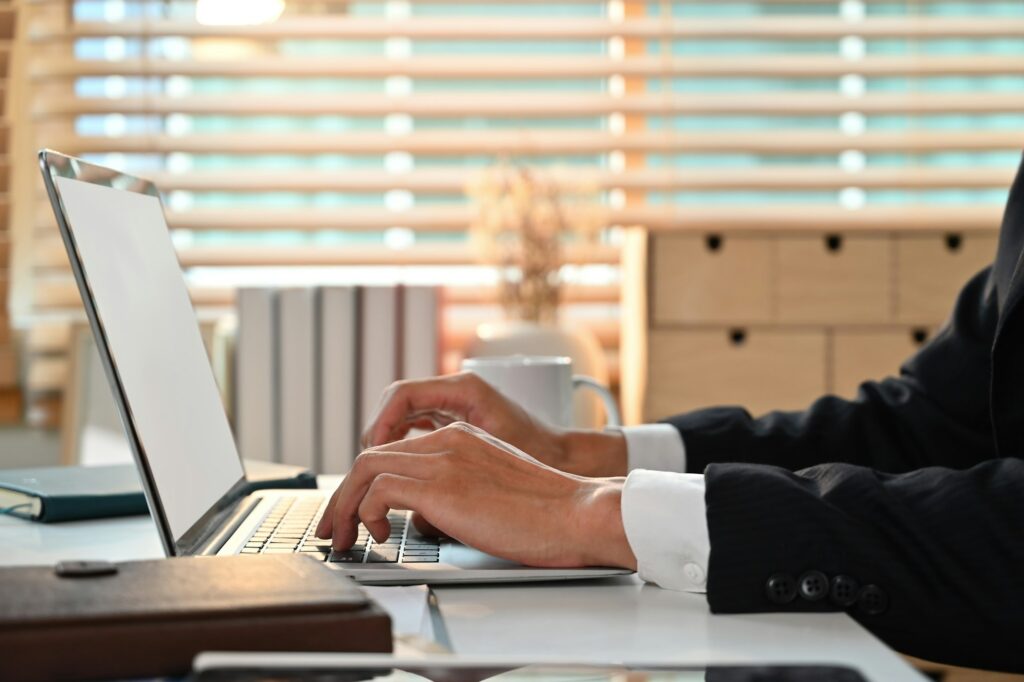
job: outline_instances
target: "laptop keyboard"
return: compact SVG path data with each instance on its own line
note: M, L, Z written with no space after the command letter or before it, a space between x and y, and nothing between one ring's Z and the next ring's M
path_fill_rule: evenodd
M322 515L326 500L318 497L303 496L299 497L281 497L241 550L241 554L302 553L337 563L359 564L392 563L410 564L415 563L437 563L439 559L439 544L437 539L420 535L413 526L409 512L394 512L388 515L392 533L384 543L378 543L372 539L364 526L359 524L357 540L349 550L332 552L330 539L320 539L315 536L315 529Z

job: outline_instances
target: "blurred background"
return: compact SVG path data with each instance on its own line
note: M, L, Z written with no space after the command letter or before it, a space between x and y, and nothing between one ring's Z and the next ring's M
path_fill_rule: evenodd
M242 310L240 292L307 291L318 302L329 288L432 292L415 307L429 314L400 328L404 348L429 348L417 371L455 371L464 355L514 351L561 353L617 391L626 421L637 422L709 404L736 403L758 410L801 407L824 392L853 395L860 380L888 375L945 320L960 284L991 260L1004 202L1024 145L1024 3L1014 0L647 2L638 0L489 2L281 0L24 0L0 3L5 117L0 248L6 304L0 331L0 467L81 462L88 424L104 425L111 435L96 448L124 448L60 238L40 181L34 150L44 146L151 179L159 188L229 415L238 422L241 401L261 390L281 399L281 370L238 359L260 309ZM270 307L265 328L280 333L285 307ZM366 296L354 329L376 325ZM317 374L329 345L312 341L317 357L306 374ZM583 406L580 422L600 425L600 411ZM386 326L375 332L385 341L399 332ZM262 385L244 384L262 371Z

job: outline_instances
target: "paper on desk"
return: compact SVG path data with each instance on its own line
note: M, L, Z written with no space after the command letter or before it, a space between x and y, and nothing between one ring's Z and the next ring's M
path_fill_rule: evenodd
M410 586L362 586L363 591L391 616L393 633L396 637L414 635L432 639L432 629L428 611L428 588L424 585L414 585Z

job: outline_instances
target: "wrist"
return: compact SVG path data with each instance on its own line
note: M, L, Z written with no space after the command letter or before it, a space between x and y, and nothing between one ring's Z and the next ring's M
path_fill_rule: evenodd
M597 478L602 477L624 476L627 472L627 446L625 438L620 431L567 430L561 433L559 437L562 454L563 470L578 475Z
M627 568L636 571L637 561L626 535L621 510L621 501L624 479L607 479L589 482L590 488L581 506L581 512L577 517L581 524L577 536L582 540L580 565L615 567Z

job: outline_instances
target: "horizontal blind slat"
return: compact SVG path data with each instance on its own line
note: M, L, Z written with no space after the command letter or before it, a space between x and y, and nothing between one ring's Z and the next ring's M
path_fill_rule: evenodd
M745 93L709 94L644 94L621 97L606 94L485 92L478 94L450 93L397 97L375 94L324 94L312 99L266 95L159 96L112 98L75 98L48 96L38 98L32 109L37 120L85 114L150 114L235 115L239 116L278 115L308 116L323 115L381 116L396 113L444 118L462 118L470 116L511 117L604 117L615 113L654 115L693 114L814 115L833 115L851 111L866 113L1018 113L1024 110L1024 94L1013 92L991 92L971 94L938 92L902 93L871 93L855 98L832 92L770 92L753 97Z
M62 25L38 19L29 26L29 38L35 42L64 41L84 37L127 36L147 37L178 36L195 38L208 37L236 37L255 40L306 39L381 39L398 36L416 39L452 39L603 40L615 37L639 39L838 39L851 34L874 38L1024 37L1024 20L1010 17L939 17L935 16L871 17L854 23L838 16L764 16L729 19L632 17L620 22L603 18L433 17L387 20L374 17L324 16L282 18L272 23L241 26L200 24L194 21L161 19L102 22L80 21L65 29Z
M74 154L113 152L129 153L256 154L381 154L393 151L439 156L470 154L599 154L617 150L644 152L834 153L849 149L919 153L946 151L1023 149L1024 137L1018 130L913 130L902 132L869 131L859 135L847 135L839 131L785 130L783 134L768 134L746 130L682 133L669 130L625 133L621 135L599 130L563 130L554 131L516 129L512 130L414 131L405 135L393 135L382 132L336 133L279 133L272 135L253 133L166 135L131 135L108 137L53 135L42 138L48 146Z
M653 230L700 231L763 231L796 232L841 231L874 232L892 230L985 231L998 228L1003 209L1001 204L867 206L858 210L850 210L831 204L774 204L769 212L764 205L647 205L607 210L607 226L640 225ZM299 210L238 208L167 211L167 220L171 229L241 231L289 230L311 232L327 230L375 231L401 226L424 232L463 232L473 220L474 212L468 205L418 207L406 212L395 212L382 208L304 209ZM38 216L37 226L44 231L52 231L53 213L44 205Z
M606 189L617 188L637 190L795 190L834 189L846 187L919 189L936 188L1002 188L1011 185L1015 170L1011 167L976 168L970 169L920 166L867 168L858 172L851 172L832 166L812 166L711 169L630 169L629 173L573 168L571 176L574 185ZM396 174L381 170L356 169L351 171L291 171L286 173L266 171L193 171L185 173L155 173L148 176L162 191L285 192L380 192L396 189L427 193L461 194L480 172L474 169L422 169L403 174Z
M43 58L30 65L32 77L37 81L95 76L282 77L362 77L382 78L401 75L419 78L505 78L530 79L605 78L615 75L670 78L699 76L710 77L823 78L855 73L867 76L939 76L1017 74L1022 70L1022 58L1017 56L987 55L951 56L870 56L854 61L835 55L798 56L754 55L747 57L674 57L651 56L620 59L599 56L571 57L490 56L483 55L472 58L436 56L419 57L413 60L391 60L378 57L351 57L332 59L281 56L223 60L140 59L92 60L65 58Z

